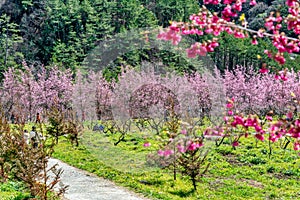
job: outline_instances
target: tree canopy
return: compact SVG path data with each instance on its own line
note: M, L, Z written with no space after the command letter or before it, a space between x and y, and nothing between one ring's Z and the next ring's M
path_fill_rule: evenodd
M171 21L187 21L190 15L198 12L204 1L186 0L73 0L6 0L0 7L0 79L3 79L3 72L9 67L15 67L20 68L23 60L36 67L56 65L60 67L70 69L74 72L81 67L84 60L89 53L100 43L114 37L117 34L151 27L159 29L169 26ZM270 44L267 40L254 47L245 40L236 43L236 39L224 34L220 40L221 45L211 56L219 69L223 70L239 64L253 65L257 67L261 64L257 59L257 55L261 55L263 47ZM178 55L164 51L150 48L132 51L122 55L114 61L116 66L129 65L139 65L143 61L159 60L165 65L171 66L180 71L186 71L193 67L185 61L178 59ZM285 6L285 0L277 0L275 1L262 1L253 7L245 6L241 12L246 14L250 28L256 30L264 23L264 18L272 11L280 9L283 16L288 14L283 12ZM224 7L217 5L208 5L211 11L220 12ZM186 36L196 41L201 41L203 37ZM294 65L294 61L288 60L286 65L290 66ZM293 37L292 32L287 33Z

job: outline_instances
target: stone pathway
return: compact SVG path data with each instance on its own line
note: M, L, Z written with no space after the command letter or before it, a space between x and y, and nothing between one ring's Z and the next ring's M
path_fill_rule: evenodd
M112 182L89 173L71 166L59 160L50 158L49 161L49 166L52 166L57 163L60 164L58 168L62 168L64 171L61 178L63 184L70 186L64 196L66 200L145 200L147 199L126 189L118 186L117 186Z

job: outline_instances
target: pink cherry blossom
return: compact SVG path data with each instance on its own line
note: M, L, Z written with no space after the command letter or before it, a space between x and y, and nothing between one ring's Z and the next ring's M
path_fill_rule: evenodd
M299 142L295 142L294 145L294 150L296 151L300 150L300 143Z
M256 38L253 38L251 42L253 45L258 45L258 42Z
M191 142L188 147L189 152L190 151L193 151L202 146L203 146L202 142L201 144L197 142Z
M184 135L188 134L187 133L187 130L186 129L182 129L180 133Z
M293 117L293 113L292 112L288 112L286 115L286 116L288 119L292 119Z
M265 74L269 72L269 69L262 67L264 68L262 68L258 71L263 74Z
M227 103L226 106L228 108L233 108L233 104L231 103Z
M145 147L150 147L151 145L151 143L150 142L146 142L142 145Z
M255 134L255 136L258 140L263 141L264 141L264 136L261 134Z
M235 147L239 146L239 142L237 141L233 141L232 146Z
M259 38L267 37L271 39L275 48L276 46L277 52L268 51L268 57L282 65L286 62L283 53L294 53L300 51L299 39L287 37L282 31L283 24L286 23L288 30L292 30L296 35L300 35L300 21L297 19L299 15L299 2L296 0L287 0L285 4L289 5L287 10L288 14L285 17L281 16L279 12L276 12L276 16L272 11L266 19L264 25L265 29L261 28L257 31L248 29L247 25L247 21L241 13L245 0L238 0L234 1L228 0L223 0L222 4L225 5L222 11L219 13L207 14L211 12L205 7L201 8L201 11L197 14L192 14L189 19L193 22L173 22L165 33L170 36L165 36L160 33L158 38L168 40L172 40L173 44L177 45L180 39L175 35L180 34L188 35L198 34L198 30L202 36L202 34L206 34L214 36L219 36L222 32L226 32L232 35L236 38L241 39L248 37L249 33L254 35L253 39L251 43L255 45L258 43L255 37L261 37ZM221 0L205 0L203 4L218 4ZM209 45L205 45L207 52L213 52L215 47ZM254 6L257 5L256 0L250 0L250 6ZM189 57L195 57L196 53L188 51ZM173 31L177 34L174 35L169 31ZM237 16L241 19L236 20Z
M256 0L250 0L250 4L251 6L255 6L257 4Z
M266 118L266 120L271 121L273 120L272 116L267 115Z
M178 143L177 148L178 152L183 153L186 151L185 147L183 145L179 144Z

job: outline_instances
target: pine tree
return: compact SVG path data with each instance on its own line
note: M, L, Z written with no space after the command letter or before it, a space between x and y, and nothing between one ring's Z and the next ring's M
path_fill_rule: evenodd
M20 33L19 28L17 24L12 22L9 16L5 14L4 14L0 16L0 81L3 77L2 73L10 66L15 66L22 61L23 57L22 53L18 51L17 47L23 40L21 36L20 38L19 31Z

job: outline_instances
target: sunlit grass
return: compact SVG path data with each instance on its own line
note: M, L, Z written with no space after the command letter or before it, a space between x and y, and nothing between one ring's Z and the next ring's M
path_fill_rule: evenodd
M30 194L22 183L13 181L7 181L9 182L1 183L0 184L0 200L15 200L28 199L30 196Z
M296 152L290 149L282 150L275 145L273 147L273 153L269 159L267 148L267 142L257 142L257 148L255 138L243 139L240 146L235 150L228 143L225 139L225 144L217 148L210 142L211 149L208 160L211 164L209 171L198 183L198 190L194 192L190 180L186 177L178 175L178 179L174 182L172 172L147 165L146 158L148 154L157 151L158 145L155 139L150 139L146 133L135 132L126 136L125 141L116 146L112 145L117 139L119 135L106 135L100 132L86 131L83 135L81 141L81 145L77 148L70 146L68 142L64 140L60 141L56 149L55 157L73 165L114 181L119 184L130 188L145 195L150 198L157 199L300 199L300 159ZM144 139L151 142L151 147L147 148L143 147Z

